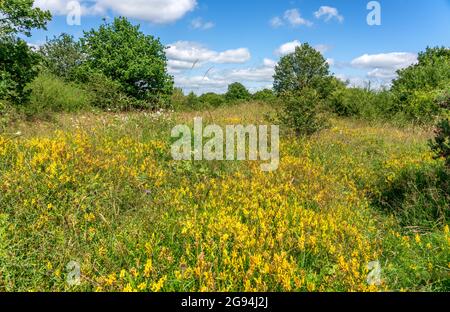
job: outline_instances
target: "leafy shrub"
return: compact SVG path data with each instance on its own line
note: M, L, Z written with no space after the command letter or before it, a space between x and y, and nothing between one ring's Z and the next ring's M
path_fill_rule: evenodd
M199 97L193 92L190 92L186 97L186 107L189 109L194 109L192 110L199 109L200 103Z
M282 108L278 115L280 122L284 125L295 131L297 136L310 135L314 134L314 133L327 127L327 122L325 118L320 115L319 109L323 105L323 101L316 90L309 88L304 88L301 93L285 93L281 98Z
M171 100L171 108L172 108L176 111L180 111L186 108L186 97L184 94L182 89L180 88L174 88L173 95L172 93Z
M442 158L446 161L446 165L450 170L450 122L448 118L439 122L435 131L436 135L435 139L430 144L433 151L437 157Z
M258 101L264 102L268 102L270 103L276 100L276 96L274 92L272 90L268 89L262 89L264 90L257 91L257 92L253 94L252 99Z
M437 47L435 48L427 48L425 52L419 53L418 63L411 66L398 72L398 78L393 81L392 91L395 97L396 104L395 109L398 112L404 112L410 119L422 121L428 121L440 113L438 106L435 101L436 101L439 91L447 88L450 84L450 48Z
M226 104L226 98L222 95L209 92L211 93L207 93L203 94L199 97L199 101L201 108L216 108L222 106Z
M47 11L43 11L39 8L33 7L33 1L1 0L0 5L0 99L8 99L15 104L27 102L29 94L24 90L27 84L33 80L37 75L36 65L38 64L39 60L36 53L32 51L25 41L19 38L21 36L30 37L32 29L45 29L47 21L51 19L51 14Z
M401 113L407 117L408 119L417 123L427 123L434 120L438 116L442 113L437 103L437 99L439 92L438 90L414 90L409 96L407 102L401 102L399 108Z
M17 116L16 111L13 106L9 103L3 100L0 100L0 133L1 133L6 130L10 122L16 118Z
M436 136L434 140L429 143L431 147L437 158L443 158L446 162L446 166L450 171L450 122L448 117L440 121L437 126L435 132ZM450 91L444 91L438 98L437 103L441 108L446 109L449 113L450 105Z
M58 37L55 37L40 48L39 52L43 57L43 64L49 71L57 76L67 79L73 78L73 71L84 62L85 58L83 54L80 42L74 40L73 36L66 34L62 34Z
M328 99L328 104L333 112L340 116L349 117L354 116L369 119L382 118L388 116L393 104L393 98L391 93L385 90L377 91L359 88L347 88L343 87L341 88L337 88Z
M424 165L420 168L414 167L406 168L401 173L392 183L383 182L381 189L380 196L375 200L375 204L387 212L392 213L397 217L402 226L418 226L428 228L442 227L446 225L449 218L450 192L450 172L440 165Z
M93 71L84 79L83 88L89 92L91 96L91 105L103 110L114 111L122 111L129 110L133 108L139 109L148 108L145 101L140 101L127 96L122 90L121 84L108 78L104 75L102 73Z
M296 47L295 52L282 57L275 69L274 82L274 89L278 96L286 92L296 92L300 91L304 88L311 88L316 90L320 98L324 99L328 97L335 87L334 80L329 71L329 65L321 53L316 50L307 43L303 43L300 47Z
M27 86L27 90L31 92L30 103L21 108L27 116L44 115L49 112L75 112L90 107L91 98L89 92L85 91L82 87L74 83L66 82L60 78L50 73L42 72L34 81Z
M30 94L25 89L26 85L34 79L38 73L37 66L39 62L39 58L37 54L30 49L26 42L20 39L6 38L0 38L0 98L7 99L16 104L21 104L27 102Z
M173 78L167 74L167 61L165 53L165 48L158 39L143 33L138 26L134 26L125 18L117 18L110 24L101 25L97 31L93 29L85 33L81 40L83 51L87 56L86 65L90 70L101 73L109 79L120 84L122 90L127 96L146 102L150 107L167 106L173 90Z
M244 101L248 100L252 97L251 96L249 92L245 86L238 82L236 82L229 85L227 93L226 92L225 97L228 102L239 101Z

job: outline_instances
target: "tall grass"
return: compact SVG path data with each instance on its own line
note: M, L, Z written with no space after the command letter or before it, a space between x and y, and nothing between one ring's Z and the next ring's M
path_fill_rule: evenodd
M28 87L31 91L31 97L30 102L24 105L21 109L28 116L47 116L52 113L57 112L75 112L90 108L91 104L91 94L75 83L67 82L49 73L42 72Z

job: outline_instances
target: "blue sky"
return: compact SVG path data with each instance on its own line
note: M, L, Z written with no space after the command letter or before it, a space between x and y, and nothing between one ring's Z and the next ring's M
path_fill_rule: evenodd
M54 17L48 26L48 31L37 31L28 39L31 44L41 45L48 38L63 32L80 37L84 30L98 27L103 18L111 19L116 16L127 16L134 23L139 23L143 32L160 38L163 44L168 45L169 69L177 84L187 92L224 92L228 84L235 81L241 81L252 91L271 86L274 66L281 56L292 51L300 43L307 42L323 53L330 64L332 72L356 85L363 85L369 81L374 85L388 84L395 75L395 71L415 62L417 54L428 46L450 46L450 0L379 0L381 16L381 25L369 26L366 16L373 11L367 9L368 0L295 0L290 1L278 0L111 0L79 0L81 11L81 25L69 25L66 17L77 13L78 8L71 0L36 0L35 5L52 11Z

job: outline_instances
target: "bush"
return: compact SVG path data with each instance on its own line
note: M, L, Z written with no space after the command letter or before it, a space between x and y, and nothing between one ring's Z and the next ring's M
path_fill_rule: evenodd
M398 72L398 78L393 81L392 91L395 97L396 102L395 111L402 112L410 119L427 122L440 113L439 108L436 104L437 97L440 91L447 88L450 84L450 48L441 48L437 47L435 48L427 48L425 52L420 53L418 59L418 63L411 66Z
M447 168L450 169L450 122L448 118L439 122L435 131L436 135L434 141L430 142L430 145L437 158L442 158L445 160Z
M268 89L264 89L260 91L258 91L252 95L253 100L264 102L272 103L273 102L276 100L276 96L274 92L272 90Z
M199 98L194 92L190 92L186 97L186 105L187 109L190 109L195 110L200 108L200 102Z
M151 106L144 101L140 101L126 95L122 90L121 84L108 78L100 72L94 72L89 73L83 80L83 88L88 91L91 97L91 105L100 109L110 111L125 111L133 108L138 109L145 109Z
M341 88L337 88L332 94L328 100L328 104L331 110L339 116L350 117L354 116L369 119L373 119L387 117L393 105L393 98L391 93L385 90L379 91L373 91L368 89L356 88L347 88L343 87Z
M323 101L316 90L309 88L304 88L301 93L285 93L281 98L282 108L278 115L280 122L287 127L295 131L297 136L311 135L320 130L327 128L328 124L325 118L320 115L319 109L323 105Z
M81 40L83 51L87 55L86 65L90 70L101 73L109 79L120 84L120 90L128 96L145 102L152 107L165 107L168 103L173 90L173 78L167 72L167 61L165 53L165 48L158 39L143 33L138 26L134 26L125 18L115 18L112 23L101 25L98 30L93 30L86 32Z
M13 102L13 104L19 104L27 102L29 94L24 90L27 84L33 80L37 75L37 71L36 66L39 61L37 54L32 51L22 37L30 37L32 29L45 29L47 21L51 19L50 12L42 10L33 6L33 1L2 0L0 3L0 99L7 99Z
M228 102L241 101L245 101L250 100L251 96L249 92L245 86L238 82L229 85L227 93L226 92L225 97Z
M30 49L26 42L20 39L6 38L0 38L0 99L6 99L15 104L22 104L28 101L30 93L25 90L26 85L36 77L38 72L37 67L39 60L38 55Z
M226 105L226 100L225 96L219 94L213 93L204 93L206 94L202 94L199 98L200 108L215 108Z
M428 123L432 121L442 113L437 103L437 98L439 94L439 90L413 90L409 96L407 102L402 102L398 103L397 109L409 120L413 121L417 123Z
M21 108L27 116L44 115L50 112L74 112L91 107L90 106L91 98L91 94L75 83L66 82L60 78L50 73L42 72L34 81L27 86L27 90L31 93L30 101L31 102Z
M66 34L62 34L58 37L55 37L39 49L39 53L43 56L43 64L50 72L59 77L66 79L72 79L73 71L85 61L80 43L74 40L73 36Z
M412 167L404 169L398 177L391 183L383 182L381 189L380 195L375 201L375 205L396 216L402 226L416 226L428 228L442 227L446 225L449 218L450 192L450 172L440 165L424 165L420 168Z
M3 100L0 100L0 133L4 132L7 128L10 122L16 118L16 112L13 106L9 103Z
M442 158L445 160L447 168L450 170L450 122L448 117L440 121L437 126L435 132L436 136L434 140L430 142L430 145L437 158ZM437 105L449 112L450 106L450 91L445 91L440 94L437 101Z
M300 47L296 47L295 52L282 57L275 69L274 82L274 89L278 96L286 92L298 92L305 88L311 88L316 90L320 98L324 99L328 97L335 88L334 78L330 74L329 69L329 65L321 53L311 47L308 43L304 43Z

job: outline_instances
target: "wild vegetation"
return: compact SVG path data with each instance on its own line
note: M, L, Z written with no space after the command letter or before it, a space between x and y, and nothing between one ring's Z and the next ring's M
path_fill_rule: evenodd
M65 34L51 39L35 52L21 39L35 28L44 28L51 15L34 7L32 0L2 0L0 8L0 291L403 291L450 291L450 208L450 49L443 47L428 48L420 54L417 63L400 71L390 87L380 90L352 87L333 76L324 57L307 43L281 58L275 69L273 90L265 89L252 94L239 82L231 84L225 94L208 93L199 95L174 88L173 79L167 72L165 48L158 39L143 33L125 18L118 18L86 33L79 40ZM277 123L282 127L280 168L270 173L261 171L258 162L176 161L170 156L171 128L180 123L191 124L195 115L217 125ZM68 283L73 262L80 264L81 284ZM381 268L381 280L369 282L374 263Z

